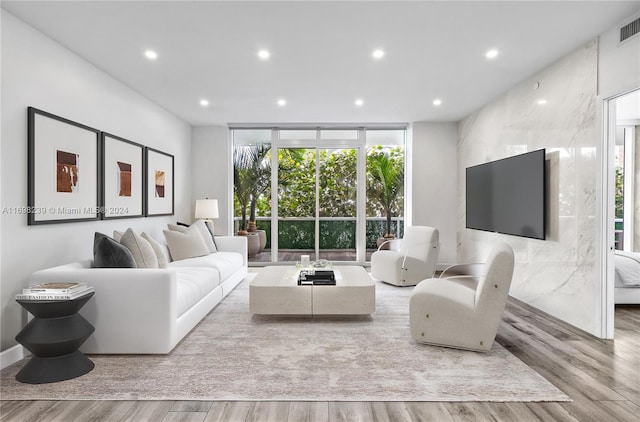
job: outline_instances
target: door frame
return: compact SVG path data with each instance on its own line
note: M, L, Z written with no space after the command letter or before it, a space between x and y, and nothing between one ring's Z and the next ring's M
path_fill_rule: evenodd
M597 180L601 194L597 206L599 228L596 231L596 253L597 273L600 281L600 298L601 314L600 337L606 339L614 339L615 307L614 243L615 213L615 165L614 160L615 156L616 120L616 102L618 98L633 92L640 91L639 87L610 96L602 100L602 140L599 167L599 176Z

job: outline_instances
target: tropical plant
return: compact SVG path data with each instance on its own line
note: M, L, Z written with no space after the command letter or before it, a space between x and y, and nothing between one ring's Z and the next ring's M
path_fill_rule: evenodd
M249 208L249 222L255 222L256 218L256 207L258 198L263 195L270 185L270 176L271 172L270 157L270 152L271 148L270 144L262 143L258 143L247 145L237 145L234 149L234 187L237 200L240 206L242 219L241 230L247 230L247 208Z
M367 196L368 200L376 203L383 213L386 218L386 230L385 237L391 236L391 221L393 213L400 209L399 199L402 195L404 183L404 166L401 160L393 159L389 151L379 150L370 150L368 154L367 163L367 170L369 181L367 188Z

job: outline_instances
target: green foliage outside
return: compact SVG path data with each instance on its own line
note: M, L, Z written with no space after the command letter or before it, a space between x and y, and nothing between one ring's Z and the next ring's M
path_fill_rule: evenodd
M367 194L366 209L367 217L395 217L404 215L404 148L377 146L367 149ZM291 148L278 150L278 215L282 218L315 216L316 164L316 149ZM321 217L356 217L357 182L356 166L357 154L355 149L319 149L319 213ZM251 216L247 215L247 209L255 209L255 215L261 217L271 217L271 152L270 143L253 146L243 146L244 150L251 149L257 153L248 155L258 159L260 164L238 166L240 161L234 160L235 193L234 198L234 216L243 216L245 223ZM313 221L280 221L278 227L279 247L283 249L315 249L314 238L315 226ZM355 221L337 221L320 221L320 248L325 249L355 249ZM373 248L377 238L388 232L384 221L367 221L367 248ZM257 224L270 237L271 222L258 219ZM391 232L396 233L396 221L390 223ZM382 185L388 175L387 186ZM267 248L271 248L269 238ZM234 151L234 158L239 154ZM256 181L257 176L263 180Z

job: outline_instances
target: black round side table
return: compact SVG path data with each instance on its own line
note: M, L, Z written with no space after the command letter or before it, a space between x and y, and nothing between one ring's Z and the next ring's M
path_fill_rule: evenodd
M78 350L79 348L94 331L94 327L85 319L78 312L96 292L91 292L86 295L70 300L39 301L29 300L15 300L29 312L34 315L33 319L26 325L16 337L16 340L32 353L33 357L16 375L17 380L24 383L35 384L48 383L71 379L89 373L94 367L94 363Z

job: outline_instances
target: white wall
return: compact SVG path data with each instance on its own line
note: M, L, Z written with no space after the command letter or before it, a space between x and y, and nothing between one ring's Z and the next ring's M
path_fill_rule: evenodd
M92 257L93 236L96 230L110 235L113 230L133 227L138 231L146 231L162 239L161 229L166 223L188 218L191 211L191 127L158 106L141 96L5 11L2 11L1 92L1 207L22 207L27 205L27 107L32 106L75 121L175 155L175 216L32 226L27 226L26 216L7 213L2 215L1 252L1 349L5 350L16 344L14 338L24 324L26 315L12 297L29 283L29 275L36 270Z
M457 156L457 123L449 123L413 122L411 126L412 136L411 154L412 164L412 184L411 188L412 204L412 224L432 226L439 229L441 247L438 261L441 266L457 262L457 170L456 166Z
M593 41L569 54L556 63L532 76L459 123L458 157L459 257L462 262L477 262L485 259L492 244L501 240L508 243L514 248L516 263L510 294L515 297L594 335L602 333L601 283L596 264L596 233L599 228L596 215L596 178L597 156L600 143L597 109L598 42ZM550 166L548 201L548 239L544 241L465 229L465 169L470 166L545 147ZM543 106L537 104L538 99L546 99L548 103ZM539 89L535 89L536 82L540 83Z
M599 40L598 75L598 83L599 97L603 99L630 91L634 89L640 88L640 36L635 36L627 40L621 44L618 42L619 38L619 27L617 26L600 35ZM621 25L630 22L634 18L630 18L620 23ZM640 16L640 8L634 16L636 18Z
M192 143L192 203L194 207L197 199L209 198L218 200L219 218L214 221L215 233L221 235L227 235L231 233L232 229L231 221L232 217L230 214L233 182L229 167L231 152L228 128L223 126L202 126L193 128Z

